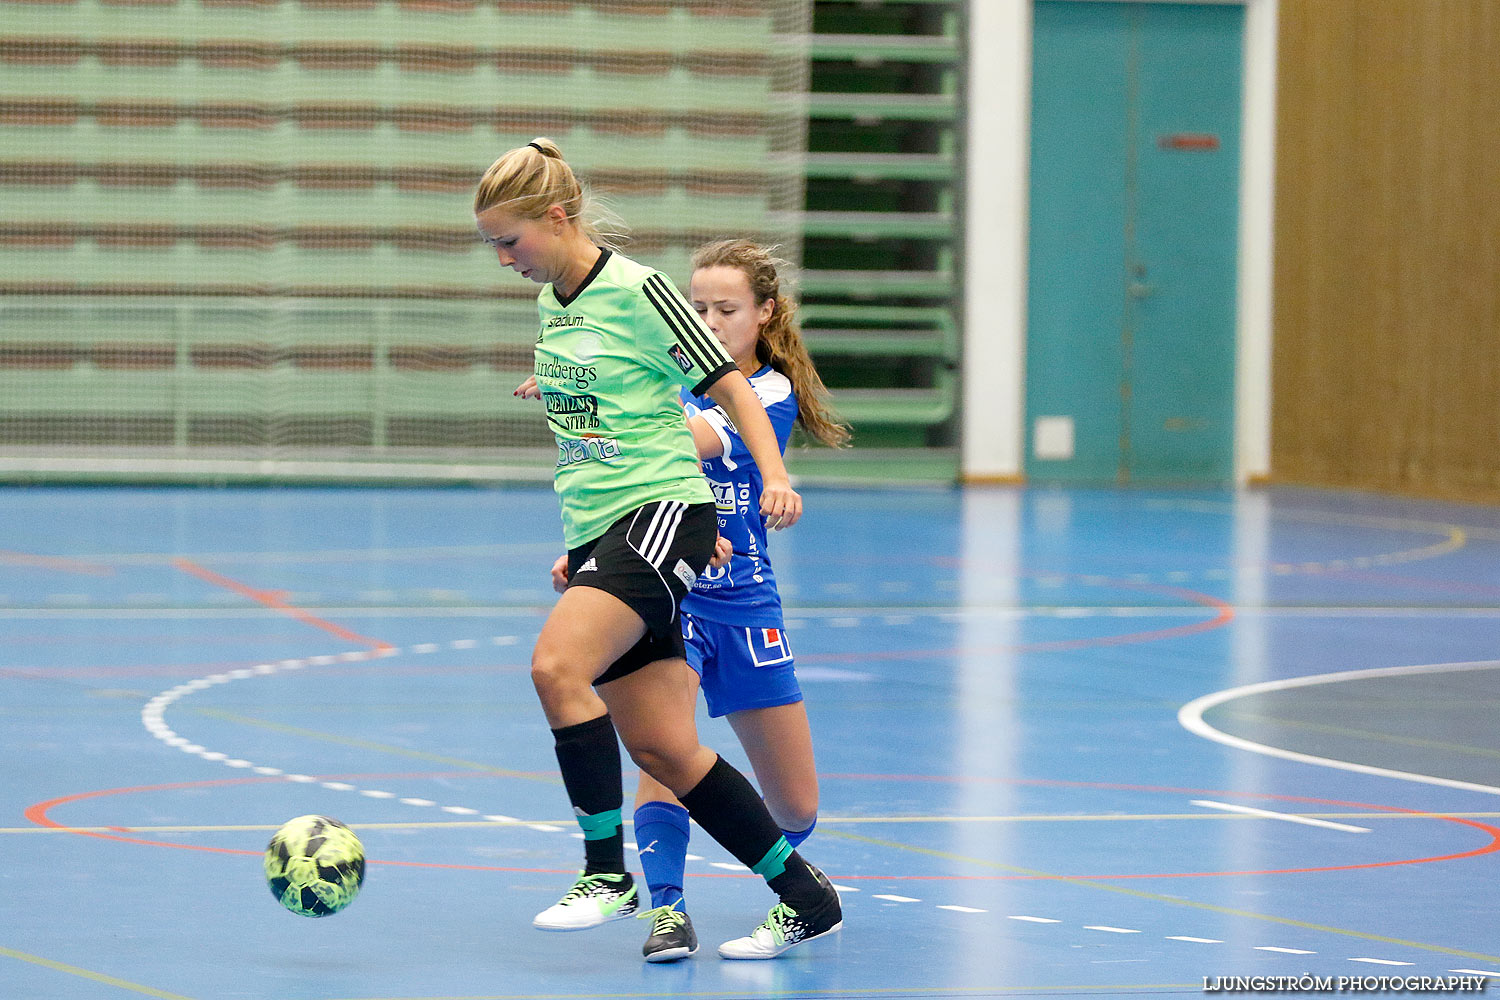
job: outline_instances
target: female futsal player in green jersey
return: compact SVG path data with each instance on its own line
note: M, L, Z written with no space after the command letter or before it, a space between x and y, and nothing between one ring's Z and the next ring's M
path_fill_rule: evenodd
M642 770L673 792L697 823L742 863L764 878L779 898L761 927L719 948L724 958L771 959L798 944L838 931L842 925L838 894L787 842L749 781L698 740L694 712L697 684L686 666L679 622L679 602L713 556L717 528L716 509L677 396L680 386L711 397L733 420L763 476L761 511L772 528L788 527L801 516L801 497L791 488L772 426L747 380L665 276L600 245L586 218L583 189L554 142L539 139L504 154L482 176L474 200L475 225L502 265L539 284L540 328L534 351L534 378L558 445L555 487L561 500L569 584L542 628L531 661L532 680L551 728L564 784L584 835L585 867L570 891L533 921L542 930L579 930L631 915L638 908L636 887L623 862L621 767L616 735Z

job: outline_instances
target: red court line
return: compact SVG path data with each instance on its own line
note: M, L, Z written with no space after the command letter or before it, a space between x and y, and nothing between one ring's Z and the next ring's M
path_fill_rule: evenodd
M832 779L893 781L899 780L957 783L967 782L1159 793L1182 795L1234 797L1292 803L1335 806L1423 817L1472 827L1491 835L1490 843L1469 851L1429 857L1343 865L1244 871L1065 875L978 876L1006 880L1055 880L1060 879L1105 880L1153 878L1183 878L1307 873L1354 870L1458 860L1500 852L1500 827L1464 818L1426 811L1366 803L1255 792L1045 779L976 778L965 776L951 776L887 774L825 774L819 778ZM903 876L912 880L929 880L975 878L970 876ZM875 876L847 876L851 878L871 878Z
M168 848L206 853L261 857L263 851L170 842L120 835L129 831L129 827L99 824L122 833L107 833L70 827L53 820L48 814L52 808L65 804L108 796L220 786L284 782L282 777L258 777L184 782L105 789L65 796L32 805L23 812L26 819L40 826L92 838L142 846ZM385 861L367 858L367 864L403 867L555 874L565 874L574 870L526 868L417 862Z
M1443 855L1340 865L1262 870L1157 873L1083 874L929 875L834 875L838 880L893 881L1109 881L1133 879L1198 878L1319 873L1363 870L1461 860L1500 852L1500 827L1452 816L1390 806L1306 797L1212 789L1182 789L1154 786L1027 779L987 779L999 783L1234 797L1345 807L1417 816L1468 826L1490 834L1490 842L1472 850ZM73 828L50 818L52 808L75 802L110 796L207 787L284 782L279 776L250 778L208 780L104 789L64 796L31 805L24 813L26 819L40 826L88 837L142 846L256 857L263 852L152 840L121 835L130 828L97 823L120 834ZM370 864L399 867L523 873L567 874L573 869L519 868L513 867L367 859ZM883 780L945 780L932 775L824 774L824 778ZM337 778L430 778L444 776L433 774L342 776ZM749 878L753 875L693 873L693 878ZM466 772L455 772L455 777L486 777Z
M365 636L318 617L285 601L285 591L262 590L254 588L183 558L173 558L172 565L205 581L232 591L263 605L286 614L303 623L330 633L344 640L358 643L377 650L387 650L395 648L385 641Z

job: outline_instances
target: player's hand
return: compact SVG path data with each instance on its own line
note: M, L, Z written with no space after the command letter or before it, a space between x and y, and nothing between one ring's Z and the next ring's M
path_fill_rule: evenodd
M716 569L721 568L729 562L733 554L732 543L721 535L716 538L714 553L709 562L710 567Z
M556 560L551 569L551 578L553 589L560 594L564 593L568 585L568 556L564 553Z
M540 398L541 395L535 375L530 376L514 390L513 395L525 399Z
M761 511L769 528L777 530L789 527L798 521L802 513L802 498L786 481L777 483L767 482L763 487L761 497Z

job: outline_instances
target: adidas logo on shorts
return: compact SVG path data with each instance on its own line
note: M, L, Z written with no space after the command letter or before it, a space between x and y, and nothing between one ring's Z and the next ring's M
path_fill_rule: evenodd
M585 572L596 571L598 570L595 559L591 556L576 570L574 575Z

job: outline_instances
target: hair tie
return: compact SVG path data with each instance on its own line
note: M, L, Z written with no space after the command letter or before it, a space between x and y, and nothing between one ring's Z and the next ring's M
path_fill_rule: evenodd
M532 141L525 144L528 146L536 150L546 156L546 151L539 145L536 142Z

